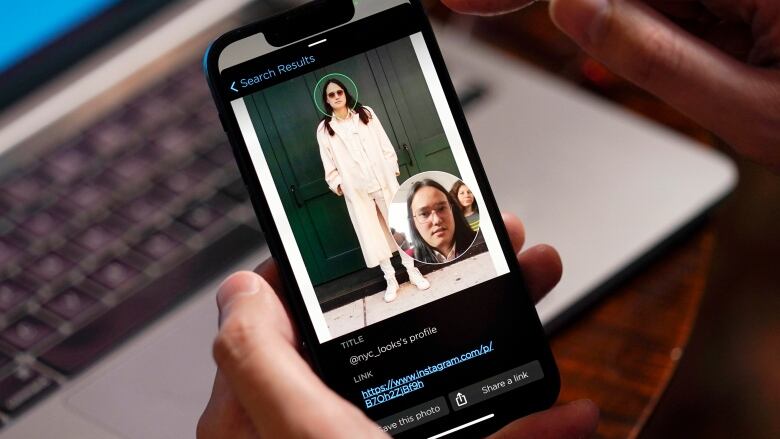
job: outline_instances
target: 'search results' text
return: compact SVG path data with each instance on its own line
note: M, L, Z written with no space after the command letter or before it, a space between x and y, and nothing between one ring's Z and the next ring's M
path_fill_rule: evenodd
M298 60L288 63L280 64L273 68L268 68L266 71L258 73L253 76L246 78L242 78L239 82L242 88L256 85L285 73L289 73L308 65L312 64L316 62L316 58L311 55L303 56Z

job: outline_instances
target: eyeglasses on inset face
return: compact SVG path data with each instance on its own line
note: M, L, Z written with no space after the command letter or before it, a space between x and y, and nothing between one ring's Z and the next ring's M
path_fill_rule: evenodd
M342 90L338 90L336 91L335 91L327 93L327 96L332 99L336 97L336 96L340 97L344 95L344 91Z
M422 208L415 214L413 216L418 223L422 224L426 224L432 222L434 212L438 218L445 218L451 214L450 203L445 201L436 204L431 208Z

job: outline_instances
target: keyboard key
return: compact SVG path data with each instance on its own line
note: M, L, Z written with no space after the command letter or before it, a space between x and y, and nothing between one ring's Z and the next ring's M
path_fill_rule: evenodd
M20 227L30 233L37 239L51 236L59 232L67 224L63 214L56 207L40 211L24 219L19 222Z
M77 148L75 144L68 143L56 151L49 155L43 155L46 161L42 169L52 180L60 184L72 182L85 175L88 169L94 164L93 157L81 149Z
M181 126L168 127L144 148L149 152L161 158L169 157L179 155L185 153L189 153L192 149L195 142L193 133Z
M92 252L71 241L66 243L62 247L57 248L57 252L64 257L69 260L74 262L75 264L79 264L83 261L96 255Z
M183 116L183 113L170 101L166 97L158 95L147 95L143 98L136 101L130 110L129 114L130 120L134 126L144 131L150 130L155 127L167 121Z
M2 183L2 191L15 201L24 204L31 203L37 201L45 195L50 183L39 174L29 173L27 174L18 176L8 181Z
M73 374L84 368L130 333L139 328L180 299L194 292L205 280L222 271L238 257L262 243L262 235L249 227L240 224L221 239L183 260L173 269L129 296L126 300L72 334L40 356L40 360L66 374Z
M68 199L77 207L81 209L93 209L105 203L110 197L110 193L104 188L95 184L89 183L78 187L68 195Z
M156 217L165 213L163 211L167 205L175 199L175 194L168 190L162 187L155 187L147 192L131 200L124 205L120 207L118 212L122 217L127 219L136 224L153 222Z
M53 209L58 215L61 213L63 217L69 220L72 220L77 217L88 212L81 207L76 205L67 198L61 197L51 205L46 208L49 209Z
M75 266L75 264L57 252L52 252L32 262L27 265L27 270L45 282L49 282L59 277Z
M0 338L21 350L25 351L30 349L50 335L54 333L55 329L35 317L27 316L11 325L0 333Z
M90 277L90 279L112 290L129 285L133 279L140 275L140 271L126 263L116 259L112 259L93 273Z
M138 182L126 179L115 173L111 168L108 168L103 170L96 176L90 180L91 185L98 187L107 194L117 194L124 191L133 189L138 183ZM119 161L123 160L122 157Z
M208 205L202 204L197 204L191 207L178 219L182 222L197 231L202 231L212 225L224 215Z
M49 378L35 371L28 368L19 368L13 372L0 380L0 409L11 414L15 414L41 396L56 386L55 382Z
M110 218L90 226L73 238L73 242L84 249L97 254L104 252L114 244L126 231L128 227L127 223L116 217L110 217Z
M22 252L17 243L9 237L0 237L0 267L4 266L17 258Z
M112 164L111 169L119 178L133 182L141 179L153 172L153 164L152 157L141 152L120 158Z
M175 193L180 194L191 191L192 188L204 182L213 173L217 170L216 166L204 159L196 159L192 163L165 179L165 183L166 187Z
M33 290L29 287L17 281L8 279L0 281L0 312L5 313L23 303L29 298L33 296Z
M103 158L113 157L132 149L139 140L133 129L121 120L109 120L94 127L88 135L85 146L91 153Z
M196 184L196 182L192 181L188 176L182 173L179 173L166 178L165 183L166 187L178 195L187 192L187 190L193 187L192 185Z
M197 108L193 120L192 118L193 122L197 123L199 127L206 127L210 128L218 126L221 126L221 121L220 123L218 112L214 106L209 103L206 103Z
M96 299L91 297L82 291L74 287L71 287L62 292L44 304L43 307L67 321L74 321L78 319L94 306L99 305Z
M170 255L183 246L183 243L172 236L172 234L165 231L158 231L149 236L137 245L136 249L144 255L155 261L160 260Z
M142 155L150 160L154 165L158 165L166 158L166 154L155 144L156 137L147 139L146 138L143 145L139 151ZM163 169L164 174L168 169Z

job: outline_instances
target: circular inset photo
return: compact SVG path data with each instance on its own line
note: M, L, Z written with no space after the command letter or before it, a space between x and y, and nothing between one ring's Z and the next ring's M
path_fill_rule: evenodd
M359 92L356 83L348 76L341 73L329 73L320 78L315 85L312 96L316 107L321 114L330 117L334 108L347 105L349 109L353 110L357 104L359 96Z
M476 239L479 228L479 214L478 203L474 194L457 176L445 172L435 171L428 171L414 175L401 184L390 205L389 222L393 236L400 249L421 263L430 264L448 263L455 260L467 252Z

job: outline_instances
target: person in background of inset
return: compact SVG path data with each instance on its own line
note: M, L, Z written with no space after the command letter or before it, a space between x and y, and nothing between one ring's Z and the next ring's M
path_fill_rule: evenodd
M358 239L367 268L380 266L387 284L383 299L387 302L395 300L399 287L390 258L398 248L388 226L388 204L398 189L399 185L396 178L400 174L396 153L387 135L373 110L356 102L342 82L332 77L322 86L322 101L325 109L330 115L324 117L317 127L316 134L325 175L325 181L335 194L344 197L352 224ZM414 260L404 252L400 251L401 262L406 269L411 283L421 290L429 289L430 283L414 265Z
M473 194L463 181L459 180L453 185L450 191L450 195L457 201L471 229L476 232L479 228L479 211L477 202Z
M391 228L391 233L400 249L405 251L411 247L404 233L400 232L393 228Z
M451 261L466 252L473 242L476 235L467 222L457 202L442 185L432 179L425 179L412 184L407 199L407 211L410 234L416 260L426 263L441 263Z

